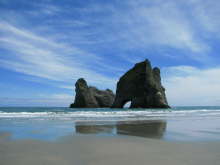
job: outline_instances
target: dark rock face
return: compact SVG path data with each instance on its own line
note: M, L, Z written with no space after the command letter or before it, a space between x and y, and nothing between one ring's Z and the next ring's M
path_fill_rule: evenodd
M82 78L78 79L75 85L75 90L76 94L74 103L70 105L70 108L98 108L111 107L115 97L114 93L110 90L109 89L105 90L100 90L94 87L88 86L86 81Z
M132 101L131 102L130 108L169 108L166 97L165 92L165 90L161 83L160 70L160 69L156 67L152 69L150 62L146 59L145 61L138 63L130 70L121 77L117 84L116 97L112 106L112 108L123 108L123 107L128 101Z

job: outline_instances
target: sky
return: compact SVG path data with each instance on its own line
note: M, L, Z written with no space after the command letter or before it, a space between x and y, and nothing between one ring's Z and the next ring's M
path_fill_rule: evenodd
M67 106L74 100L74 85L77 79L82 77L86 79L89 85L96 86L101 89L109 88L115 91L118 79L137 62L149 59L153 65L161 68L162 83L165 88L169 104L173 106L220 105L220 13L220 0L214 0L124 0L111 0L107 1L97 0L0 0L0 106Z

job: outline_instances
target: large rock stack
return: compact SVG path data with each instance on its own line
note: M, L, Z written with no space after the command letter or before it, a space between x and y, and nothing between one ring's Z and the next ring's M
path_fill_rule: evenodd
M165 92L165 88L161 85L160 69L156 67L152 69L150 62L146 59L145 61L135 64L135 66L121 77L117 84L116 97L112 106L112 108L123 108L123 107L126 103L130 101L131 103L130 108L169 108L166 97Z

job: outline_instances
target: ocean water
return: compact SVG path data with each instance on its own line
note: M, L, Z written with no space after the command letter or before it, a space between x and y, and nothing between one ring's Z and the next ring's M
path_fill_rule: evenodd
M120 136L124 137L131 136L138 136L144 138L153 138L171 141L220 141L220 107L214 106L201 106L195 107L174 107L170 109L112 109L108 108L98 109L75 109L56 107L0 107L0 133L7 133L11 135L7 138L16 139L26 139L30 138L46 140L55 140L63 136L70 135L93 134L100 136Z

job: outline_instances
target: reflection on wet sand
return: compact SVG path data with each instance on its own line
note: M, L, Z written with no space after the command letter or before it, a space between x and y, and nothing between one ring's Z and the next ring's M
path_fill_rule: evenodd
M76 133L91 134L91 133L96 134L112 134L136 136L152 138L162 138L166 129L166 121L161 120L158 120L154 121L133 121L125 122L107 123L109 124L103 123L82 123L75 123L75 127Z
M88 124L82 125L78 123L76 123L75 127L76 133L90 134L94 133L92 134L105 133L113 133L114 125L90 125Z

